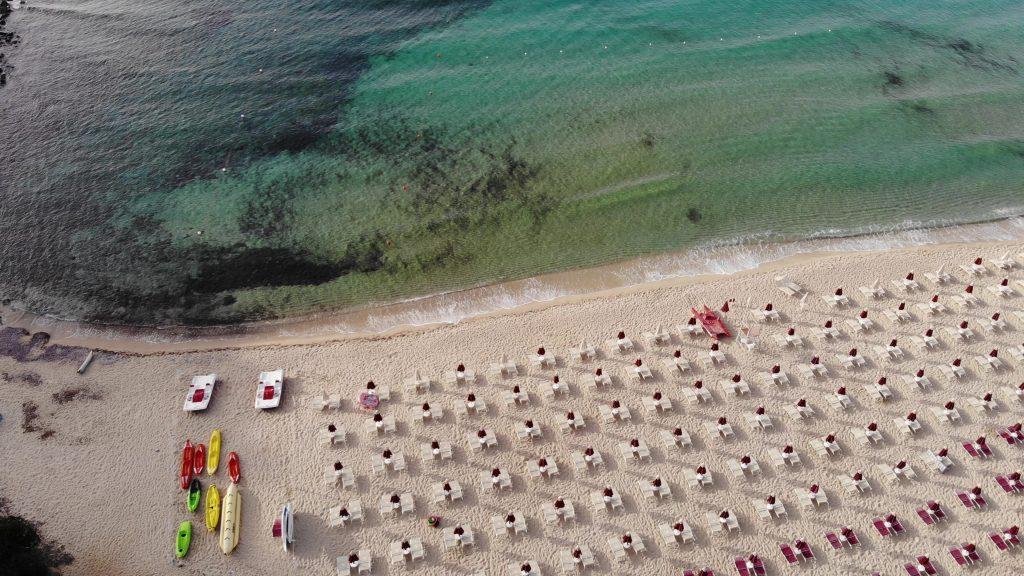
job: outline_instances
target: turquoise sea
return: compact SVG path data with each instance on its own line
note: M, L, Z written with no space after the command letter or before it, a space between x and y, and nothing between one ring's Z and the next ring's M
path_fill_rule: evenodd
M373 304L653 254L727 248L965 224L1022 216L1024 203L1024 3L1005 0L351 0L245 1L39 0L17 8L6 26L21 42L5 48L9 79L0 96L0 295L17 306L62 317L122 323L216 323L261 319Z

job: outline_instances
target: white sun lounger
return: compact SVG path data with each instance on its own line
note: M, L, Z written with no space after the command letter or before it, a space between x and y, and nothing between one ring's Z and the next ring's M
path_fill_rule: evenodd
M606 345L611 349L621 354L625 354L634 350L634 346L632 341L630 338L626 337L621 339L614 338L606 340Z
M582 362L590 361L597 357L597 351L595 347L584 340L579 346L571 350L572 356Z
M461 372L455 370L451 371L444 372L444 380L447 385L457 385L470 384L475 382L477 378L475 371L471 370L465 370Z
M574 466L577 471L584 471L588 469L595 469L603 467L604 463L600 452L595 450L593 455L588 460L583 451L577 450L570 453L570 458Z
M341 527L352 524L357 521L363 524L364 518L361 502L359 499L351 499L344 508L348 513L347 519L339 514L344 506L340 505L328 509L326 521L327 525L332 528Z
M491 369L492 373L504 377L514 377L519 375L518 367L515 362L509 360L507 355L502 355L497 363L492 364Z
M886 294L885 289L880 286L880 283L877 279L871 286L865 286L859 287L859 291L865 296L874 299L878 299L883 298Z
M795 297L799 297L804 292L804 288L786 276L775 276L775 282L778 289L788 296Z
M862 494L871 491L871 485L865 478L861 478L859 481L847 474L841 474L837 476L841 486L845 489L848 494Z
M1002 298L1007 298L1013 296L1015 293L1013 289L1008 286L1005 286L1001 284L995 284L987 287L986 289L996 295Z
M438 482L432 485L432 489L431 504L437 504L447 502L453 503L457 501L462 501L463 495L463 490L460 483L454 480L448 481L450 490L446 495L444 488L444 482Z
M940 266L935 272L926 272L925 275L926 279L936 284L944 284L949 282L952 280L952 276L946 272L944 266Z
M692 528L680 518L676 523L683 523L682 530L676 530L668 523L659 524L657 528L664 544L669 545L674 545L678 546L682 544L694 543L695 541Z
M669 449L688 448L692 446L691 438L688 432L684 429L680 428L681 435L676 436L671 430L661 430L659 435L665 448Z
M450 442L446 440L438 440L436 449L432 447L431 442L425 442L421 444L421 459L425 462L444 462L453 458L453 448Z
M727 465L733 478L735 479L758 476L760 473L760 467L756 460L752 458L749 463L745 466L738 460L733 458L727 461Z
M645 332L641 335L646 341L653 344L662 345L671 343L671 334L660 323L653 332Z
M723 520L718 513L711 511L707 511L706 517L709 527L712 533L723 533L727 531L730 533L735 530L739 530L740 528L736 515L730 511L728 518Z
M410 378L406 379L405 383L407 392L414 393L423 392L429 390L430 384L430 380L421 376L419 370L416 370Z
M681 375L691 371L691 366L688 360L683 357L676 357L672 357L663 359L662 362L668 373L675 375Z
M1002 270L1012 270L1019 264L1012 256L1010 251L1004 253L1001 257L989 260L995 266Z
M314 409L323 411L329 409L340 409L341 401L341 394L328 395L325 391L318 396L314 396L310 401L310 404Z
M896 324L901 324L912 320L910 313L905 310L902 310L898 309L888 309L883 311L883 314L891 321Z
M882 435L876 430L869 430L866 428L851 428L850 431L854 437L861 445L866 446L879 443L883 441ZM902 421L899 421L899 425L902 425Z
M349 563L347 555L336 557L336 571L338 576L348 576L354 572L358 574L368 574L372 572L372 557L369 549L361 549L357 551L358 560L354 566Z
M713 484L713 475L710 470L700 476L693 470L686 469L684 472L684 477L687 481L688 488L696 488L698 487L702 488L714 485Z
M527 527L526 518L518 511L511 511L504 515L493 515L491 519L492 527L493 531L496 536L507 536L511 533L516 535L527 532ZM514 521L510 523L506 521L508 515L514 516ZM531 565L536 566L535 561Z
M771 448L769 451L769 455L776 466L782 467L783 465L788 466L802 465L802 461L795 450L787 454L781 450L776 448Z
M768 414L746 413L745 412L744 417L752 431L765 431L765 432L773 430L773 422L771 418Z
M585 545L579 545L580 555L578 559L574 557L572 549L564 549L559 552L559 562L563 575L575 574L597 565L595 557L591 549ZM519 573L512 576L521 576Z
M344 467L340 470L335 470L333 466L328 468L325 474L325 484L329 486L340 486L344 489L347 489L355 486L355 477L349 469Z
M548 351L545 351L544 354L532 354L530 357L530 361L531 365L544 369L554 368L557 364L557 360L555 356Z
M606 501L602 490L595 490L590 493L591 502L595 512L602 511L608 513L611 511L623 509L623 502L617 490L614 490L612 496Z

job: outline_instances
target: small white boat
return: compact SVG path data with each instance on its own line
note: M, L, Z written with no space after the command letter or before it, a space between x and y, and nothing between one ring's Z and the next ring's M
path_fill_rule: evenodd
M284 369L267 372L260 372L259 381L255 402L256 409L270 409L278 407L280 403L283 391Z
M201 411L207 409L212 396L217 376L213 374L194 376L188 389L183 408L184 411Z
M275 521L273 528L273 536L281 538L285 552L288 552L294 541L293 530L294 532L294 521L292 505L290 503L286 503L283 508L279 519Z

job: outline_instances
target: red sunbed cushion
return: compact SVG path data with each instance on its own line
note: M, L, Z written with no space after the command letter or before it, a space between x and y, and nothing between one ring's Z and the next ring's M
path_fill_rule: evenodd
M265 386L263 390L263 400L269 400L273 399L274 395L274 386Z
M205 389L198 389L194 391L192 398L192 402L197 403L201 402L205 395Z

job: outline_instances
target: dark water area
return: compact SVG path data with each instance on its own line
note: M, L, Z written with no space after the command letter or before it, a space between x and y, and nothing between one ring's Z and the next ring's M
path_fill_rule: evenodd
M18 69L0 95L0 223L0 281L5 299L30 300L43 312L127 322L153 321L152 309L216 305L206 295L233 287L316 283L337 275L337 266L313 261L295 249L275 247L239 250L229 246L195 250L175 248L166 234L157 234L145 217L120 229L109 223L131 199L240 170L260 158L298 153L318 146L343 113L352 86L375 57L386 57L406 40L432 27L447 25L488 4L482 0L369 0L343 3L314 0L295 2L127 2L120 0L35 2L15 13L20 34L29 39L17 52ZM117 279L140 273L155 282L145 289L120 283ZM180 277L181 268L195 267L195 275ZM37 289L46 293L44 299L31 297Z
M1018 217L1024 213L1024 6L1007 0L936 3L928 1L742 0L726 4L706 0L382 0L277 2L70 0L33 2L10 12L5 27L22 41L4 49L8 84L0 89L0 300L41 314L119 324L221 324L362 306L661 253L699 254L730 245L742 254L762 245L922 230Z

